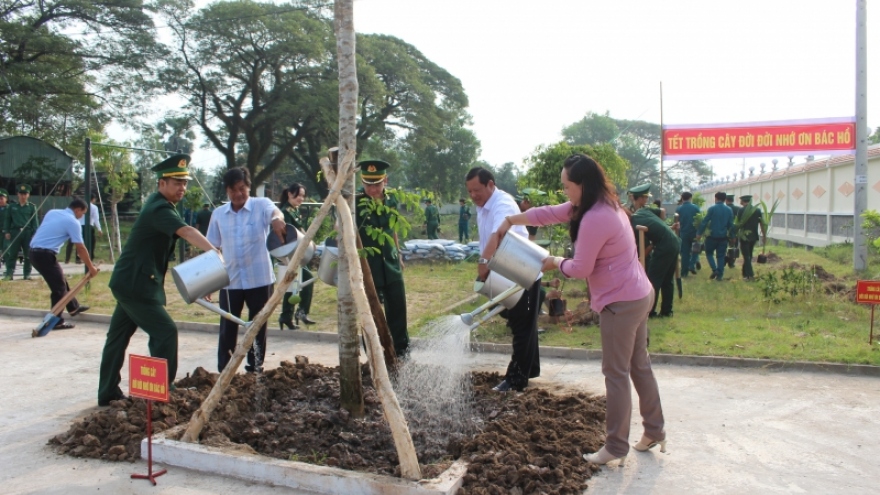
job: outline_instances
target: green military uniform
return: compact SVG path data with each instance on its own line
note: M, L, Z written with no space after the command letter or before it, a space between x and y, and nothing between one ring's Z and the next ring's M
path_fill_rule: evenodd
M660 316L671 316L673 312L674 276L680 249L680 240L670 227L653 212L651 208L641 208L633 214L630 220L635 232L636 242L638 242L638 231L634 228L639 225L649 228L645 234L646 245L653 245L653 250L646 260L646 273L655 291L655 298L650 315L656 315L655 311L658 298L662 297ZM647 194L651 184L648 184L629 190L636 197Z
M733 195L727 195L727 197L725 200L725 205L729 207L733 214L733 219L737 219L742 209L743 208L733 203L727 203L727 199L731 199L732 202ZM727 263L730 268L734 267L736 259L734 258L726 257ZM738 247L738 240L734 235L732 240L733 244L732 247Z
M282 209L285 223L292 225L302 232L305 232L309 227L308 223L302 216L298 208L288 205ZM301 290L299 294L301 298L299 305L299 309L296 313L298 321L303 315L307 316L310 312L310 308L313 296L313 284L310 284ZM291 322L294 315L294 311L293 304L289 302L288 297L284 297L282 305L282 311L280 317L280 321ZM302 266L302 281L303 283L313 278L313 274L307 267Z
M470 239L469 232L469 220L471 216L470 211L468 207L464 202L464 200L460 200L460 206L458 226L459 232L459 242L462 243Z
M5 263L5 259L7 246L7 240L5 239L4 222L5 224L6 211L8 207L8 204L0 207L0 263ZM1 188L0 187L0 197L6 198L8 202L8 193L5 189Z
M368 253L367 258L377 292L384 305L386 320L394 343L395 351L398 356L404 356L408 350L409 342L407 327L407 314L405 288L399 251L393 240L383 238L374 239L367 232L367 227L380 230L390 237L394 238L394 231L390 226L390 220L394 214L387 211L378 213L365 203L371 199L367 195L356 197L358 229L363 248L374 248L379 250L378 254ZM386 177L386 169L390 166L385 162L374 160L359 163L364 184L376 184L384 182ZM386 193L382 201L385 207L396 210L398 206L397 201Z
M426 200L427 205L425 211L427 235L428 239L437 239L440 221L440 213L438 208L432 204L431 199Z
M752 265L752 259L755 245L759 239L758 230L760 225L762 234L766 234L767 225L765 223L762 211L758 208L751 204L752 195L744 195L739 198L748 203L739 209L736 215L736 232L735 236L739 241L741 251L743 258L742 275L746 280L750 280L754 278L754 271Z
M203 236L207 236L207 232L210 222L212 216L212 212L206 204L202 209L197 212L196 217L196 224L198 225L198 229Z
M176 377L178 337L177 327L165 309L166 300L164 281L170 256L173 252L177 238L176 231L187 225L173 204L157 191L147 199L131 231L121 254L114 267L109 286L117 301L117 305L111 318L102 357L98 395L99 405L106 405L111 401L124 396L119 386L121 380L120 373L130 339L138 327L148 333L150 356L167 359L168 365L168 380L171 385ZM187 155L175 155L152 168L160 179L191 179L186 169L191 157Z
M6 262L6 280L12 280L19 250L23 252L24 257L23 268L24 279L29 279L32 268L29 256L29 248L31 239L39 225L36 205L28 201L23 206L17 200L7 206L3 227L4 239L8 235ZM25 183L16 187L16 193L21 194L31 192L31 187Z

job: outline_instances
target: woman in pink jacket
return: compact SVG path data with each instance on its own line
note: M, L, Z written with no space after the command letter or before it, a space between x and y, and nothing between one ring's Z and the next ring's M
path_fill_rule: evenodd
M554 206L534 207L523 213L507 217L497 231L502 237L512 225L540 226L567 222L574 247L574 258L549 257L544 260L543 271L557 270L568 278L586 278L590 288L592 309L599 314L602 345L602 367L606 388L606 444L597 452L583 457L597 465L619 460L622 465L629 450L629 432L632 406L631 401L630 378L639 396L639 408L643 419L644 433L634 448L639 451L645 451L659 444L665 453L666 436L659 392L647 350L647 320L654 296L652 287L638 259L632 228L626 215L620 207L615 190L599 164L585 154L576 154L565 160L560 179L569 202Z

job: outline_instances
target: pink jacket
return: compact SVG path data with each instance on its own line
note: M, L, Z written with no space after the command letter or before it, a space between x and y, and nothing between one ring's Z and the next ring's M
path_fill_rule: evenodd
M652 287L639 261L631 225L623 210L599 201L582 218L577 239L574 245L574 258L564 260L559 269L568 278L586 278L590 289L592 310L600 313L606 305L620 301L632 301L642 299L650 293ZM531 225L541 226L568 222L572 206L570 202L558 205L529 208L525 213Z

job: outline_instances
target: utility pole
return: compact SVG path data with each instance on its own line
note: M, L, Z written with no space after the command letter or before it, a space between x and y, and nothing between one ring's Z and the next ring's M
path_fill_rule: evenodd
M854 230L854 246L853 255L854 271L863 273L867 267L867 251L866 238L862 226L861 216L867 207L867 98L867 51L866 6L867 0L856 0L856 83L855 100L856 120L855 124L856 130L855 176L854 216L853 220Z
M92 253L93 251L91 232L92 227L91 224L91 190L92 168L93 168L92 159L91 138L85 138L85 184L84 199L86 203L85 219L85 230L84 243L87 252ZM88 273L88 268L84 265L85 273ZM112 252L112 244L111 249Z

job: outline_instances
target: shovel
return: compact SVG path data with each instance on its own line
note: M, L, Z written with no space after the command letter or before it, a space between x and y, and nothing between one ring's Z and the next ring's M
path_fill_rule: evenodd
M678 258L676 261L675 276L675 280L677 288L679 300L683 297L683 293L681 275L681 266L680 261Z
M646 268L645 237L645 233L649 229L645 226L637 225L636 228L638 230L639 238L639 259L641 264L644 270Z
M85 285L92 277L87 273L79 283L56 303L38 326L32 332L32 337L42 337L48 334L57 324L60 320L60 315L63 311L66 305Z

